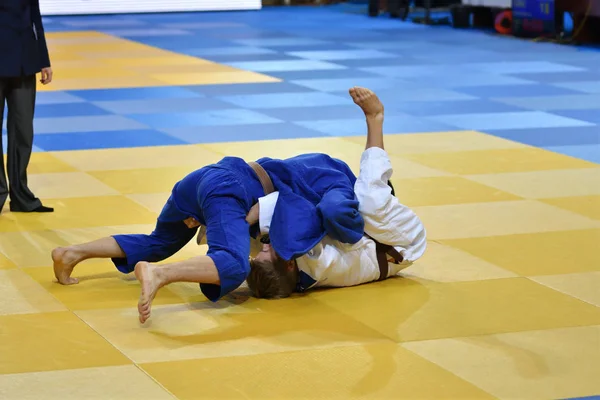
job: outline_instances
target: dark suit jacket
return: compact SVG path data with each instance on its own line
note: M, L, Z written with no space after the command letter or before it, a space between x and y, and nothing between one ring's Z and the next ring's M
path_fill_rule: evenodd
M50 61L39 6L39 0L0 0L0 77L18 77L22 75L32 75L40 72L42 68L50 67Z

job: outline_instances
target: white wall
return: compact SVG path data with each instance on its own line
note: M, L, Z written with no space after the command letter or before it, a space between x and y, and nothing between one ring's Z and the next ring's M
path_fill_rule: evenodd
M462 3L477 6L494 7L507 8L511 8L512 6L512 0L462 0Z
M240 10L256 10L261 8L262 4L262 0L40 0L40 6L42 15L65 15L88 14L114 14L123 13L156 12L207 11Z

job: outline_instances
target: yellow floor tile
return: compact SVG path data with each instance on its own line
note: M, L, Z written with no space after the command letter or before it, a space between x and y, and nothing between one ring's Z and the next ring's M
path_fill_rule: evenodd
M529 277L534 281L559 291L600 307L600 272L589 272L587 273L566 274Z
M362 286L312 293L311 297L345 313L399 342L467 336L572 326L600 324L600 308L594 306L523 278L513 278L468 282L438 283L399 278Z
M116 270L110 260L91 260L77 266L72 276L80 279L80 283L76 285L64 286L55 282L55 278L51 267L26 268L22 270L29 275L70 310L78 310L136 307L140 293L140 285L133 274L125 275ZM156 304L174 304L183 303L183 299L165 287L158 295L155 300Z
M197 168L190 166L184 167L168 167L126 170L112 171L97 171L89 172L89 174L110 187L123 194L140 194L170 192L175 184Z
M591 326L552 330L514 333L468 338L448 339L403 344L406 348L450 371L501 399L549 399L572 398L597 395L600 391L600 382L597 378L597 373L600 369L600 326Z
M516 277L514 273L459 250L443 244L434 242L429 242L424 256L411 266L401 271L400 275L406 277L414 277L437 282L457 282Z
M593 230L579 230L537 233L476 238L457 240L445 240L444 243L474 255L496 265L524 276L561 274L579 272L600 271L600 253L592 250L600 244L600 229Z
M207 144L202 146L223 156L229 156L240 157L248 161L257 160L264 157L269 157L279 159L284 159L307 153L324 153L336 158L341 159L349 164L353 161L358 167L361 153L364 151L364 141L362 146L339 138L321 138L317 139L298 139L242 142Z
M172 396L151 378L137 367L133 366L117 366L113 367L90 368L18 374L0 375L0 396L5 400L38 400L42 397L47 400L104 400L108 399L119 400L144 399L153 400L174 400Z
M473 131L458 131L454 132L447 132L420 134L386 134L384 138L385 146L386 150L391 154L403 155L401 154L444 152L450 152L476 150L525 148L525 145L489 135ZM346 137L345 139L364 146L365 138L357 137Z
M394 187L399 189L396 194L402 203L410 207L421 206L433 206L453 204L493 202L497 201L518 200L521 198L494 188L473 182L461 177L454 176L429 177L414 179L392 179Z
M84 69L74 68L64 68L58 71L56 75L57 81L61 85L63 80L88 79L92 77L105 78L125 78L140 77L140 72L115 68L107 68L103 66L96 66L94 67L89 67Z
M21 270L15 269L4 271L0 270L0 294L0 315L19 314L49 312L66 310L64 306L60 303L45 290Z
M166 65L144 65L143 67L134 66L123 68L133 72L141 68L143 68L144 74L176 76L181 74L190 75L194 77L198 74L215 74L220 75L236 73L240 71L232 67L225 66L221 64L210 62L203 60L199 60L199 63L173 63Z
M510 201L507 202L481 203L424 207L415 207L414 210L424 223L430 240L457 239L526 233L596 228L600 226L597 221L535 201Z
M140 87L149 87L166 86L163 82L149 78L143 75L133 75L131 76L112 77L100 76L93 76L82 78L67 78L58 80L50 85L40 86L39 91L56 91L106 89L131 88Z
M527 172L468 176L467 178L485 185L499 189L520 196L530 198L545 198L575 196L600 195L600 168L585 168L582 169L543 171Z
M59 173L37 174L29 177L29 186L38 197L44 199L49 199L79 197L87 197L111 195L117 195L119 192L88 174L81 172L71 172L69 173Z
M448 152L442 153L408 154L404 157L430 167L453 173L466 175L503 173L571 169L597 167L597 164L536 148L518 148L514 149L502 149L471 151Z
M63 64L63 68L56 68L56 78L52 85L39 87L41 91L139 87L200 84L223 84L249 82L275 82L281 80L259 73L241 70L225 65L157 48L106 34L100 33L87 41L81 39L75 40L76 36L66 37L48 35L50 52L59 63L86 60L98 60L97 64L84 68L75 66L70 68ZM167 63L164 59L170 59Z
M169 74L149 74L150 78L162 82L167 85L192 85L215 84L253 83L276 82L282 81L280 79L249 71L236 70L234 71L203 73L191 73Z
M0 342L0 374L6 374L95 367L111 366L131 364L131 362L82 321L70 312L31 314L0 316L0 334L3 338Z
M180 54L174 58L172 53L166 52L163 56L145 57L135 57L127 58L121 57L115 58L103 57L101 63L108 66L124 68L139 67L174 66L188 65L188 66L192 65L199 66L216 64L210 61L193 57L186 57Z
M161 211L166 203L171 194L169 191L164 193L137 194L133 194L126 196L129 198L153 212L154 212L158 215Z
M55 212L47 214L27 214L11 213L3 214L0 223L0 232L47 230L121 225L144 224L151 224L155 223L157 215L131 200L123 196L100 196L96 197L89 197L57 199L47 204L55 207Z
M111 170L144 169L150 165L156 168L185 166L197 169L209 164L216 163L225 156L212 151L202 146L191 145L187 146L177 146L130 148L103 150L70 151L51 153L58 159L83 171L102 171Z
M154 307L149 327L140 330L136 308L78 311L77 315L136 363L169 361L198 358L224 357L362 344L387 340L383 335L350 317L311 298L296 297L276 301L249 299L247 290L226 297L216 305L205 300L190 304Z
M32 154L28 168L28 177L37 174L53 173L74 172L78 171L73 166L48 153L42 152Z
M99 239L116 234L139 233L147 233L152 231L154 224L149 225L126 225L111 227L96 227L75 229L57 230L49 230L13 232L0 233L0 252L2 252L20 267L38 267L42 266L49 267L52 263L50 253L56 247L61 247Z
M580 197L570 197L547 199L541 200L545 203L583 215L600 221L600 196L582 196Z
M74 38L97 40L97 38L104 38L108 37L112 38L112 36L107 35L103 33L96 31L66 31L62 32L50 32L46 33L47 40L68 39L76 39ZM85 40L84 43L88 43Z
M297 352L150 364L146 364L141 367L180 400L197 399L201 390L201 397L215 399L254 399L258 400L275 399L438 399L488 399L490 395L437 366L394 344L379 344L325 349ZM235 384L223 384L223 382L235 382Z
M12 269L16 267L16 264L0 252L0 270L7 269Z

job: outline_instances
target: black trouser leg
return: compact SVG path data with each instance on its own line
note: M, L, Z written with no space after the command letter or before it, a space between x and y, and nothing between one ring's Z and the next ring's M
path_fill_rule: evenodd
M2 137L1 133L3 124L3 120L6 97L9 89L9 78L0 77L0 213L7 199L9 191L8 186L4 165L4 157L2 143Z
M34 131L33 124L36 96L36 75L12 78L12 84L6 96L8 111L7 120L8 142L7 169L10 186L11 211L31 211L41 206L40 200L35 197L28 187L27 170L32 152Z
M378 16L379 12L379 6L380 0L369 0L368 12L370 16Z

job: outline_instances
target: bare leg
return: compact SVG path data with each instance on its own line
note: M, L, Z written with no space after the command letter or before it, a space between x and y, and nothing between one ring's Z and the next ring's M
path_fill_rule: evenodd
M349 90L350 95L354 101L363 111L366 117L368 132L366 148L377 147L384 149L383 136L384 106L374 92L366 88L354 87Z
M55 276L60 284L67 285L75 284L79 283L78 279L70 277L76 265L85 260L92 258L121 258L126 256L113 237L107 237L98 240L82 244L67 247L57 248L52 251L52 256Z
M160 288L171 283L178 282L186 282L212 284L218 285L220 281L218 272L211 258L207 256L200 256L188 260L159 266L145 262L138 263L135 268L135 274L141 285L141 292L138 304L139 320L142 324L150 317L152 302Z

